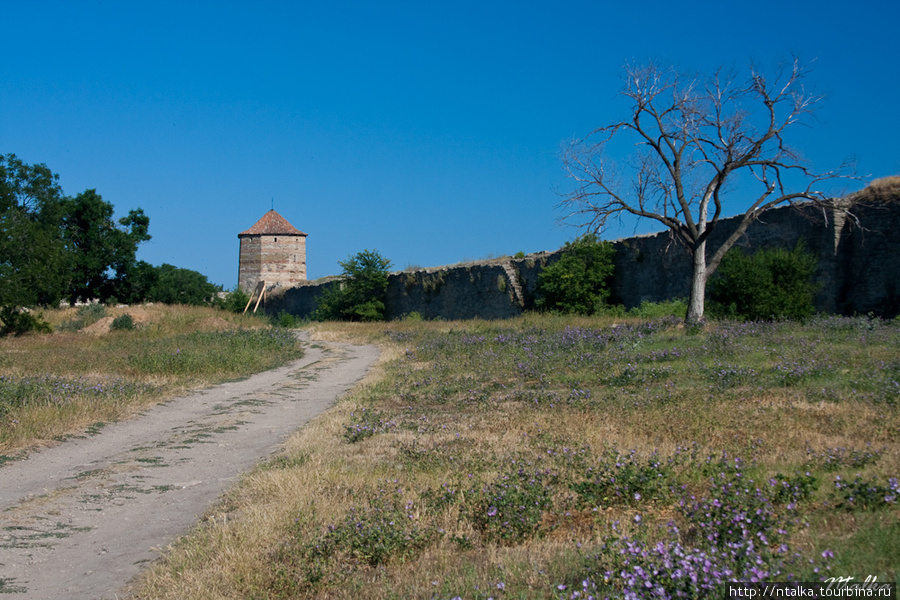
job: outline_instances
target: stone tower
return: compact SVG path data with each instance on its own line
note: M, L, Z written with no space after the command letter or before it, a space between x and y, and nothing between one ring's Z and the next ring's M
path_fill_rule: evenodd
M291 287L306 280L306 234L298 230L274 210L270 210L255 224L249 229L239 234L240 244L239 271L239 288L249 293L253 292L260 281L264 281L267 288L278 287Z

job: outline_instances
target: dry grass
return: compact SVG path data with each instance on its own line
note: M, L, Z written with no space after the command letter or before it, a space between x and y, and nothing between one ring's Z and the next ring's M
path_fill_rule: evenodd
M884 202L897 201L900 197L900 175L894 175L873 180L867 187L853 195L853 199L865 201Z
M126 418L143 408L196 388L272 367L298 355L300 351L261 346L250 352L250 359L230 360L228 343L212 344L209 337L224 332L250 332L269 325L263 320L204 307L146 305L142 306L91 309L95 318L103 309L107 315L98 319L86 318L84 309L69 308L42 312L43 318L55 328L54 333L0 338L0 455L16 454L38 445L55 443L60 438L95 425ZM111 320L123 314L131 315L137 327L132 331L108 331ZM165 357L177 351L183 351L185 360L193 358L192 367L167 370Z
M882 538L869 536L869 527L883 527L900 516L895 507L878 514L845 513L828 507L832 471L810 465L808 449L875 449L877 461L858 468L842 463L840 473L863 472L869 477L895 476L900 470L900 417L895 399L850 389L867 381L852 379L857 366L900 363L896 332L887 325L880 333L836 334L831 342L820 330L797 328L758 334L770 346L747 353L744 339L722 347L721 359L765 373L794 352L813 354L821 362L835 351L849 368L837 379L830 371L813 375L811 382L779 386L757 375L744 385L721 388L696 373L696 358L674 359L673 387L655 379L619 386L605 384L599 356L579 372L569 361L541 374L516 377L504 370L516 361L468 353L465 338L480 352L502 351L476 339L530 331L555 332L569 323L531 315L505 324L466 322L316 325L313 339L378 341L385 351L377 369L339 404L293 436L279 455L246 476L196 530L167 551L166 558L149 569L135 588L138 599L337 598L557 598L557 585L579 583L596 565L602 543L620 535L661 536L655 525L684 520L674 500L635 505L614 503L579 508L564 487L554 490L553 508L544 511L535 535L511 544L488 539L465 511L475 506L478 487L497 481L513 460L522 465L544 465L576 479L580 471L565 457L589 447L594 461L604 447L635 451L640 458L656 453L664 460L691 446L698 457L726 453L751 461L751 472L765 480L775 474L812 468L823 483L806 510L813 527L797 532L791 547L817 559L823 548L834 548L846 570L878 565L882 576L896 577L900 565ZM400 497L412 502L415 523L427 523L443 532L413 556L370 565L341 549L329 560L323 583L305 583L310 543L327 543L330 525L339 528L350 511L365 508L376 490L401 490ZM621 361L650 356L663 348L703 348L719 334L713 327L697 336L676 328L623 346ZM678 476L688 491L702 495L709 484L699 467L689 467ZM364 421L381 428L369 437L349 442L354 423ZM466 498L443 504L432 499L445 485ZM566 400L565 394L578 385L595 392L591 400ZM578 320L578 326L611 330L612 320ZM644 515L644 528L629 525L637 513ZM819 387L828 387L833 397L823 401ZM607 367L618 374L622 367L615 361Z

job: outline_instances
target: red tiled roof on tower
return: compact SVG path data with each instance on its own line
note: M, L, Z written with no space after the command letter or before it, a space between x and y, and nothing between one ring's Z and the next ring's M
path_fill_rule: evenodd
M274 210L270 210L258 221L249 229L238 234L238 237L249 235L282 235L307 236L307 234L300 231L293 226L283 217Z

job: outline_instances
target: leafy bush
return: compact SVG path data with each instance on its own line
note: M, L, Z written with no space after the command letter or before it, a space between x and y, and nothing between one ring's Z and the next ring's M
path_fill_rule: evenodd
M130 331L135 329L135 324L132 316L126 313L115 318L110 325L110 329L114 331Z
M338 263L342 266L344 279L340 285L329 289L320 297L317 308L311 317L315 320L379 321L384 319L385 303L388 281L388 274L391 263L376 251L364 250L346 261Z
M900 495L900 484L895 477L888 478L887 486L863 479L859 473L852 482L844 480L839 476L835 479L833 497L837 502L837 507L849 510L876 510L890 506L895 506Z
M286 311L282 310L277 316L272 319L273 325L288 329L292 329L300 327L303 322L301 318Z
M250 300L250 296L243 290L239 288L235 288L226 295L222 304L224 309L234 313L242 313Z
M656 542L629 536L614 538L605 544L601 552L599 569L583 578L581 591L573 592L566 598L599 597L619 587L624 598L719 597L724 584L730 581L764 581L791 578L783 573L793 559L788 544L789 532L795 525L796 502L782 504L770 498L784 487L784 480L772 479L767 486L756 486L736 461L732 468L723 463L712 466L724 467L712 477L707 494L699 498L692 496L683 499L679 504L685 532L673 520L668 524L670 539ZM638 528L643 520L637 515L633 519ZM806 486L808 482L804 479L797 487Z
M315 540L295 548L286 545L276 556L276 561L281 564L281 575L288 575L282 585L296 592L339 582L348 574L348 568L352 563L374 567L394 562L405 562L414 558L440 536L440 532L430 525L420 523L419 512L413 502L404 500L399 491L380 490L376 493L369 492L361 496L359 503L353 505L341 520L331 525Z
M778 248L763 249L750 256L735 248L728 252L723 259L716 274L709 282L710 312L714 316L754 320L801 319L811 316L814 312L813 298L819 287L813 280L818 266L816 256L805 252L802 241L791 251Z
M436 531L418 524L414 504L405 501L398 493L382 492L368 499L366 504L352 507L344 520L331 527L311 554L328 556L336 551L342 551L367 564L375 566L394 560L404 561L416 554L435 537Z
M843 467L861 468L870 465L876 464L881 457L882 452L868 448L864 450L857 450L852 448L842 447L827 448L819 452L814 451L807 442L807 465L828 471L836 471Z
M618 505L633 506L645 501L667 499L672 467L654 455L645 460L638 457L634 450L625 456L613 449L608 449L598 465L587 470L583 479L570 484L570 488L577 493L580 505L589 507Z
M540 471L528 471L517 468L511 468L496 481L483 487L471 489L467 495L468 503L462 512L487 541L514 544L530 539L537 532L542 520L543 511L548 509L552 506L550 484L553 476Z
M768 482L771 488L772 501L778 503L786 503L804 501L809 500L810 496L819 488L819 483L817 478L808 473L796 473L792 478L779 473Z
M59 327L60 330L72 332L78 331L95 323L108 315L104 304L94 303L90 303L79 307L74 318L63 322Z
M538 309L556 311L564 313L592 314L603 311L610 294L608 284L614 270L613 258L614 249L611 243L600 241L594 234L586 234L571 242L566 243L562 256L557 262L543 269L538 278L536 305Z
M77 314L78 318L82 320L84 326L88 326L107 316L106 308L103 304L95 303L91 303L79 307Z
M44 333L50 333L52 330L51 326L39 316L18 308L9 306L3 306L0 310L0 336L12 334L18 336L29 332Z
M634 317L644 319L658 319L666 317L673 317L683 318L687 311L687 301L684 299L672 299L658 302L643 301L640 305L626 310L624 306L620 304L614 305L607 305L598 310L595 314L610 317Z

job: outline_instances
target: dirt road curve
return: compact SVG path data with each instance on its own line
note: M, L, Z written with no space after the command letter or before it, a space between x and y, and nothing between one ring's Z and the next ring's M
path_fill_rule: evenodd
M33 600L92 600L122 598L121 588L178 535L185 533L236 478L278 448L287 436L329 406L364 375L379 353L375 347L316 342L306 344L306 356L298 362L242 380L206 389L153 408L132 420L114 424L0 467L0 596Z

